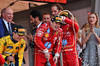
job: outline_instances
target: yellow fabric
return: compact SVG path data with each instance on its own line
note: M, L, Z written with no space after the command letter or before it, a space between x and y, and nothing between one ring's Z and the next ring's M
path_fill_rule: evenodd
M19 42L15 43L11 40L10 36L7 36L0 39L0 53L4 56L2 57L6 58L6 56L11 56L8 54L7 53L13 53L12 56L14 56L17 52L18 54L19 61L18 59L19 63L19 66L23 65L22 64L23 56L25 45L26 43L24 39L21 39ZM7 48L9 47L14 47L12 48ZM7 63L9 64L8 60ZM14 62L15 62L15 61L14 60ZM5 52L6 52L6 53L5 53Z

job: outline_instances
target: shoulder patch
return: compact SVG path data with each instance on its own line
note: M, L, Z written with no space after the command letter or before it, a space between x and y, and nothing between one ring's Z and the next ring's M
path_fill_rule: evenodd
M7 44L7 42L5 42L4 46L8 45Z
M23 44L21 44L21 49L23 46Z

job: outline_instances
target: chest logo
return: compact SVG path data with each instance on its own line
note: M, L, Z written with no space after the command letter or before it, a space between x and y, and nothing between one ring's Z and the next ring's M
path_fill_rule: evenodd
M45 45L45 47L49 49L51 47L51 43L50 42L46 42Z
M12 49L13 49L13 46L7 46L7 48Z
M48 35L46 32L45 37L49 37L49 33Z
M47 32L48 33L50 33L50 29L48 27Z
M68 31L68 28L67 29Z
M67 43L67 40L65 39L62 40L62 44L64 47Z

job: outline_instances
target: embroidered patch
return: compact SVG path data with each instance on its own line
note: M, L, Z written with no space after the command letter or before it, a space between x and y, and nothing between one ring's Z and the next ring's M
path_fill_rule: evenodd
M19 49L19 47L16 47L16 49Z
M68 31L68 28L67 29Z
M7 48L12 49L13 49L13 46L7 46Z
M21 44L21 49L23 46L23 44Z
M50 29L48 27L47 32L48 33L50 33Z
M58 32L56 32L56 35L58 35Z
M45 34L45 37L49 37L49 34Z
M8 45L6 44L5 42L4 46Z
M64 47L67 43L67 40L65 39L62 40L62 44Z
M50 42L46 42L45 45L45 47L49 49L51 47L51 43Z

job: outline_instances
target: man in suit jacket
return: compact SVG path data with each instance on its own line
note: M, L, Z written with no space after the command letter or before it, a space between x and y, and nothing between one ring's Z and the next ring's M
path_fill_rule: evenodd
M1 12L2 16L0 20L0 38L4 36L11 35L12 37L12 29L14 28L15 24L11 23L13 19L13 10L11 8L7 7L3 9L2 10ZM9 27L8 25L9 22Z

